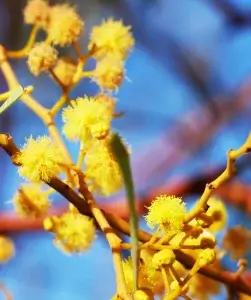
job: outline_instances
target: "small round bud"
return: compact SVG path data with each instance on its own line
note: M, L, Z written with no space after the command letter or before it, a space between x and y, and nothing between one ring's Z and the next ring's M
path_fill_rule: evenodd
M49 45L44 42L36 44L29 53L27 63L30 71L36 76L37 76L43 71L47 71L54 66L57 60L58 51Z
M204 230L202 234L200 236L200 245L202 249L209 248L215 248L216 242L216 240L214 236L208 231Z
M211 264L215 261L216 257L216 254L214 249L205 249L200 252L196 264L197 262L200 267L201 268Z
M176 258L172 250L166 249L160 251L155 254L154 255L152 259L152 263L155 269L159 269L162 267L172 264L176 259Z

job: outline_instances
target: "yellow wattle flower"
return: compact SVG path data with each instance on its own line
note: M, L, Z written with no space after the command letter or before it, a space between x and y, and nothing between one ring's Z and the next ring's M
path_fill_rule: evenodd
M167 234L175 234L182 231L183 226L183 222L185 218L186 212L185 204L182 199L178 197L165 195L162 195L155 198L155 199L148 208L148 212L145 217L147 224L151 229L157 226L163 231Z
M59 4L52 7L50 11L50 21L47 29L49 41L56 45L62 46L66 46L78 40L83 33L84 29L84 22L77 13L74 7L72 7L67 4Z
M75 211L70 211L65 213L59 217L50 217L44 220L44 226L45 230L49 231L55 234L55 245L59 247L62 250L67 253L80 253L89 249L94 240L95 236L96 230L94 223L92 219Z
M30 71L33 75L37 76L43 71L47 71L55 65L57 61L57 56L58 54L57 50L50 45L46 44L45 42L41 42L36 44L35 45L31 50L29 53L27 63Z
M39 182L43 181L48 182L52 178L57 176L61 169L59 164L62 160L62 154L58 147L53 144L51 140L48 136L41 136L36 139L30 137L20 151L19 155L15 158L15 162L21 164L18 170L20 176L28 179L33 182Z
M48 1L44 0L28 0L23 12L24 16L24 22L27 24L35 24L45 28L47 27L49 19L50 7L48 4Z
M42 189L40 184L28 184L21 186L21 187L14 196L13 199L13 203L15 211L20 217L27 218L39 218L47 214L50 208L50 201L49 201L47 192L43 190Z
M94 186L93 190L100 193L106 195L110 195L118 191L122 188L123 184L123 179L120 168L109 146L109 137L106 140L95 143L88 151L85 158L86 172L85 171L86 176L89 181Z
M105 138L109 132L112 116L112 112L108 108L106 103L98 101L94 98L85 96L84 98L79 98L70 105L63 110L62 116L64 123L62 131L69 140L80 140L85 143L87 143L91 141L93 137L96 138Z
M104 21L101 25L93 27L91 32L90 41L88 46L89 50L94 49L94 57L98 59L103 59L106 55L111 54L117 56L119 59L124 60L133 47L135 43L134 39L130 31L132 26L125 26L121 20L117 21L110 18L106 21Z

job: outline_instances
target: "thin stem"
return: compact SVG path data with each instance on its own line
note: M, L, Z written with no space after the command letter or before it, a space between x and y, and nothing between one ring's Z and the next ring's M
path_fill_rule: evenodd
M232 149L227 152L227 164L225 169L215 180L208 184L207 184L205 189L200 199L199 200L191 210L188 214L185 221L187 223L189 222L202 212L206 211L205 210L205 206L211 195L213 194L214 190L224 183L229 179L235 175L236 171L235 167L235 163L236 159L246 153L250 152L251 150L251 133L250 133L244 144L242 146L235 150Z
M121 246L121 241L113 231L113 230L107 221L102 212L96 205L93 200L89 201L90 207L93 214L102 231L103 231L111 248L112 252L113 259L117 285L117 293L125 300L129 300L130 298L128 294L127 295L127 291L122 265L122 261L120 253Z
M163 266L161 269L161 272L165 288L166 293L167 295L170 291L170 285L169 285L167 273L165 268Z
M49 72L54 80L55 80L62 89L64 91L66 90L66 86L65 85L56 74L52 68L51 69L50 67Z
M175 234L171 235L166 235L161 238L157 241L156 245L160 245L165 243L165 244L169 242L175 235Z
M8 58L17 59L22 58L28 55L29 52L33 46L36 40L37 35L39 28L39 26L35 25L34 26L31 31L29 38L25 46L20 50L15 51L10 50L6 52L6 54Z
M94 71L83 71L82 73L81 71L80 77L82 78L89 77L93 77L95 73Z
M69 99L69 97L67 93L63 93L59 100L54 104L50 110L50 113L53 118L56 116L56 115L68 101Z
M179 284L181 287L182 283L182 280L180 278L173 265L170 265L169 267L169 271L170 271L174 278Z
M73 47L77 55L79 60L83 60L85 56L84 56L82 52L81 47L78 42L74 42L73 45Z

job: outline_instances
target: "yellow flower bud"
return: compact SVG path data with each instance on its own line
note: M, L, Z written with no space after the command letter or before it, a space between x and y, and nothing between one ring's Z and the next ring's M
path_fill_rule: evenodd
M216 254L214 249L205 249L200 252L197 260L198 264L200 267L201 268L211 264L215 261L216 257Z
M154 255L152 259L152 263L155 269L159 269L162 267L167 266L173 263L176 259L175 255L172 250L166 249L160 251L155 254Z

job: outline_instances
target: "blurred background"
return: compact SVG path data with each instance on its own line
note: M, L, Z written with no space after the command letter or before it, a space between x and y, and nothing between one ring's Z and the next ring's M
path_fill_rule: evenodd
M79 0L70 2L76 5L86 24L86 32L80 43L85 50L91 26L99 24L103 18L112 17L123 20L125 24L131 25L136 42L136 47L126 63L127 77L116 96L119 100L116 110L125 112L124 117L114 121L114 129L119 131L132 147L132 164L140 211L144 214L144 205L161 192L183 196L189 208L202 192L206 183L216 177L224 169L227 149L239 147L247 137L251 127L251 0ZM6 264L0 266L0 279L13 294L15 300L57 300L110 299L115 290L114 276L110 252L105 240L98 236L91 250L82 256L67 257L52 245L52 236L29 226L25 230L17 232L9 230L8 234L13 238L17 251L15 258ZM242 225L251 229L250 215L251 211L251 159L245 156L237 162L238 175L216 192L227 205L229 215L228 227ZM26 1L0 0L0 43L10 49L19 49L26 43L30 30L29 26L24 26L22 12ZM21 145L31 134L35 137L46 132L42 122L21 103L17 103L0 117L0 131L12 134L17 144ZM11 62L22 86L34 84L35 90L34 95L45 107L51 107L60 95L60 88L45 74L35 79L29 72L24 60ZM8 157L1 150L0 155L0 187L1 193L0 208L3 217L13 210L10 202L21 181ZM119 212L121 216L128 217L122 194L111 199L99 199L103 205L114 212ZM72 99L85 94L93 95L99 91L95 84L86 80L71 93ZM223 261L223 268L230 270L236 270L236 263L226 256ZM66 205L66 201L57 196L53 203L57 208ZM4 92L8 89L1 73L0 76L0 92ZM226 292L223 285L221 294L211 299L226 299ZM78 146L70 144L69 148L75 158L77 154ZM218 235L219 245L222 239L223 232ZM60 116L57 120L58 127L62 126ZM0 233L6 230L0 226ZM51 1L52 4L64 1ZM251 263L251 256L246 256Z

